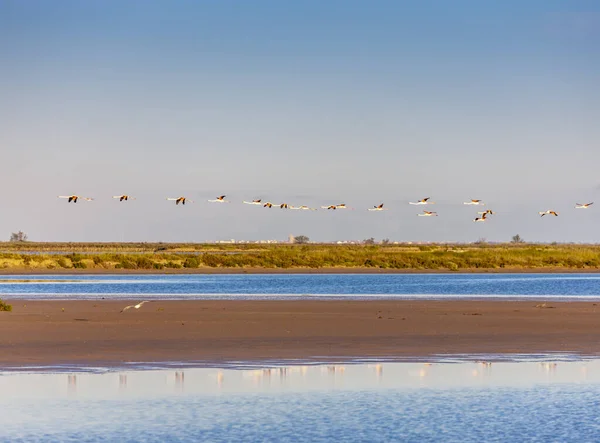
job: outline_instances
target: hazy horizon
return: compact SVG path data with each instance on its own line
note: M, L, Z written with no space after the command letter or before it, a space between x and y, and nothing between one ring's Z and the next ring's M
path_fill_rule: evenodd
M497 5L473 1L440 2L346 1L167 2L113 1L94 3L73 1L33 2L0 1L0 53L3 58L0 111L4 187L0 237L7 241L11 233L22 229L33 241L190 241L286 239L289 234L309 236L314 241L360 240L372 237L394 241L508 241L515 233L532 242L600 242L596 219L600 202L586 210L574 210L574 204L593 202L600 191L596 168L600 161L600 94L596 85L599 74L600 5L590 1L507 1ZM258 198L297 205L349 204L355 211L289 211L242 205L242 201ZM479 207L462 205L471 198L483 199L496 214L487 223L472 223ZM71 194L94 197L96 201L71 204L55 196ZM182 194L197 202L181 207L164 199ZM408 202L431 196L435 206L410 206ZM205 201L225 193L231 204L211 204ZM110 197L125 193L138 199L122 204ZM422 209L436 210L440 217L416 217ZM389 210L369 213L366 209L383 202ZM557 210L560 217L539 217L538 211Z

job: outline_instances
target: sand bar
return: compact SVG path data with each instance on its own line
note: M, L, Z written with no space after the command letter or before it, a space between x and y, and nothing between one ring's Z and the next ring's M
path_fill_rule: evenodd
M203 361L216 363L236 360L257 361L269 359L342 359L356 357L403 357L448 354L572 352L587 354L600 354L600 305L592 302L549 302L542 308L540 302L514 301L158 301L146 304L139 310L120 311L129 302L117 301L46 301L10 300L14 312L0 312L0 367L14 366L72 364L118 366L125 362Z

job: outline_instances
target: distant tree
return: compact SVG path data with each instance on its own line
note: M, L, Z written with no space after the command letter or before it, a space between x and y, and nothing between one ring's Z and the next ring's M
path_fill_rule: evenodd
M381 244L386 245L390 244L390 241L387 237L385 240L384 238L381 242Z
M294 243L299 244L306 244L310 242L310 240L308 236L303 235L299 235L294 238Z
M485 244L487 243L487 239L483 237L480 238L474 243L480 245Z
M28 236L22 231L18 231L17 233L11 233L10 240L12 242L24 242L28 240Z
M521 238L519 234L517 234L513 236L511 242L512 243L518 244L525 243L525 240Z
M374 245L375 243L375 239L372 237L364 240L363 239L363 244L368 245Z

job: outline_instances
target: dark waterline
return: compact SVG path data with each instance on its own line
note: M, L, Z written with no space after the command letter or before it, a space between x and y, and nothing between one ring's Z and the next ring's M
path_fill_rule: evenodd
M315 356L308 359L274 359L218 361L170 361L148 362L121 362L110 365L65 364L55 365L28 365L0 367L0 374L19 373L105 373L125 371L148 371L168 369L178 370L191 369L213 369L246 370L268 368L279 368L308 366L339 365L350 366L370 364L422 363L435 364L458 364L478 362L501 363L585 362L598 360L598 355L558 352L547 352L530 354L436 354L428 356L354 357L333 358L328 356Z

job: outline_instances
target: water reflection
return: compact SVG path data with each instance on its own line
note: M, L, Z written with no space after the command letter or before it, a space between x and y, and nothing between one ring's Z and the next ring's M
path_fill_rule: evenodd
M69 299L131 299L143 293L145 299L187 299L293 299L346 298L355 299L374 298L431 299L485 298L534 299L546 302L550 300L600 300L599 276L595 274L346 274L290 274L230 275L31 275L25 278L14 275L0 275L0 294L4 298Z
M234 393L250 393L270 391L325 390L340 388L348 390L377 389L404 389L418 387L445 389L472 387L529 386L548 383L600 383L600 360L544 362L492 362L484 361L453 363L378 363L374 364L277 366L264 368L234 369L190 368L183 370L140 370L66 373L40 372L3 372L0 377L0 390L3 394L0 404L8 397L15 398L36 396L42 398L57 396L58 379L67 380L65 394L87 397L107 397L121 395L136 397L168 394L174 392L209 395L219 392Z
M110 441L221 440L225 429L230 441L280 440L311 441L321 439L352 440L359 435L362 441L428 440L443 436L443 440L466 439L465 430L476 429L480 432L502 432L502 440L522 439L527 434L552 440L565 440L561 435L588 441L596 435L594 407L600 394L600 360L523 362L493 362L483 361L452 363L435 362L348 364L248 367L244 369L200 368L63 373L35 372L6 372L0 374L0 441L37 440ZM547 429L548 423L571 423L578 423L578 428L552 428L553 434ZM500 426L509 420L529 426L525 428ZM523 421L525 415L535 418Z
M76 393L77 389L77 375L68 375L67 377L68 391L71 395L72 394Z

